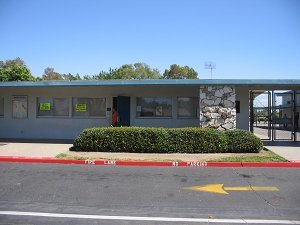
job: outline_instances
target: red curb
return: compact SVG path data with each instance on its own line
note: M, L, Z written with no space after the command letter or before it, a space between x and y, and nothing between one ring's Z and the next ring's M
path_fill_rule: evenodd
M300 162L268 162L264 163L254 162L242 162L242 166L245 167L259 167L276 168L300 168Z
M80 160L66 160L62 159L46 158L21 157L9 157L3 156L5 157L0 157L0 162L16 162L33 163L50 163L67 164L85 164L84 161Z
M150 161L114 161L117 163L114 165L123 166L168 166L166 167L172 166L172 162L158 162L152 161L154 162Z
M292 162L267 162L263 163L255 162L195 162L193 161L189 162L185 162L169 161L165 162L147 161L130 161L108 160L72 160L49 158L38 158L18 157L2 156L0 158L0 162L12 162L35 163L44 163L67 164L72 164L93 165L116 166L151 166L174 167L251 167L262 168L260 167L273 168L300 168L300 161Z
M242 163L240 162L209 162L207 163L209 167L242 167Z

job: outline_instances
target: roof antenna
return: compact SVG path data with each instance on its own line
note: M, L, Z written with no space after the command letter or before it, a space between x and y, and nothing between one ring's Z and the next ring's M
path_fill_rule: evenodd
M212 78L212 70L215 69L216 69L216 63L212 62L205 62L205 66L204 64L205 69L210 69L211 71L211 80Z

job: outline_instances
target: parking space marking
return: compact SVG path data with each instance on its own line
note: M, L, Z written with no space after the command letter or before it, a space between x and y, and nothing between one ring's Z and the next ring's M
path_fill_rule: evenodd
M13 216L25 216L40 217L63 218L84 219L107 220L116 220L139 221L153 221L176 222L193 222L197 223L201 222L212 223L225 223L248 224L300 224L300 221L286 220L261 220L255 219L257 220L251 219L220 219L198 218L182 218L160 217L145 217L123 216L117 216L95 215L73 214L50 213L32 212L10 211L0 211L0 215Z

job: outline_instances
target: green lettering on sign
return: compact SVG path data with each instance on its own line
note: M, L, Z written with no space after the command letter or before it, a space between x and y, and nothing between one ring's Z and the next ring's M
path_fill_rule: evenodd
M40 103L40 111L50 111L51 108L51 104L49 103Z
M76 104L75 107L75 111L78 112L86 112L87 110L86 104Z

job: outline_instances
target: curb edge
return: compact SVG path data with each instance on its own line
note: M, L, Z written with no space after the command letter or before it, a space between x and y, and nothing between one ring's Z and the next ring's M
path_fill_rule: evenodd
M115 166L145 166L152 167L156 166L169 167L238 167L261 168L300 168L300 161L282 162L203 162L191 161L187 162L169 161L133 161L111 160L89 160L91 159L83 160L72 160L62 159L48 158L28 157L0 156L0 162L9 162L32 163L37 163L60 164L73 164L92 165Z

